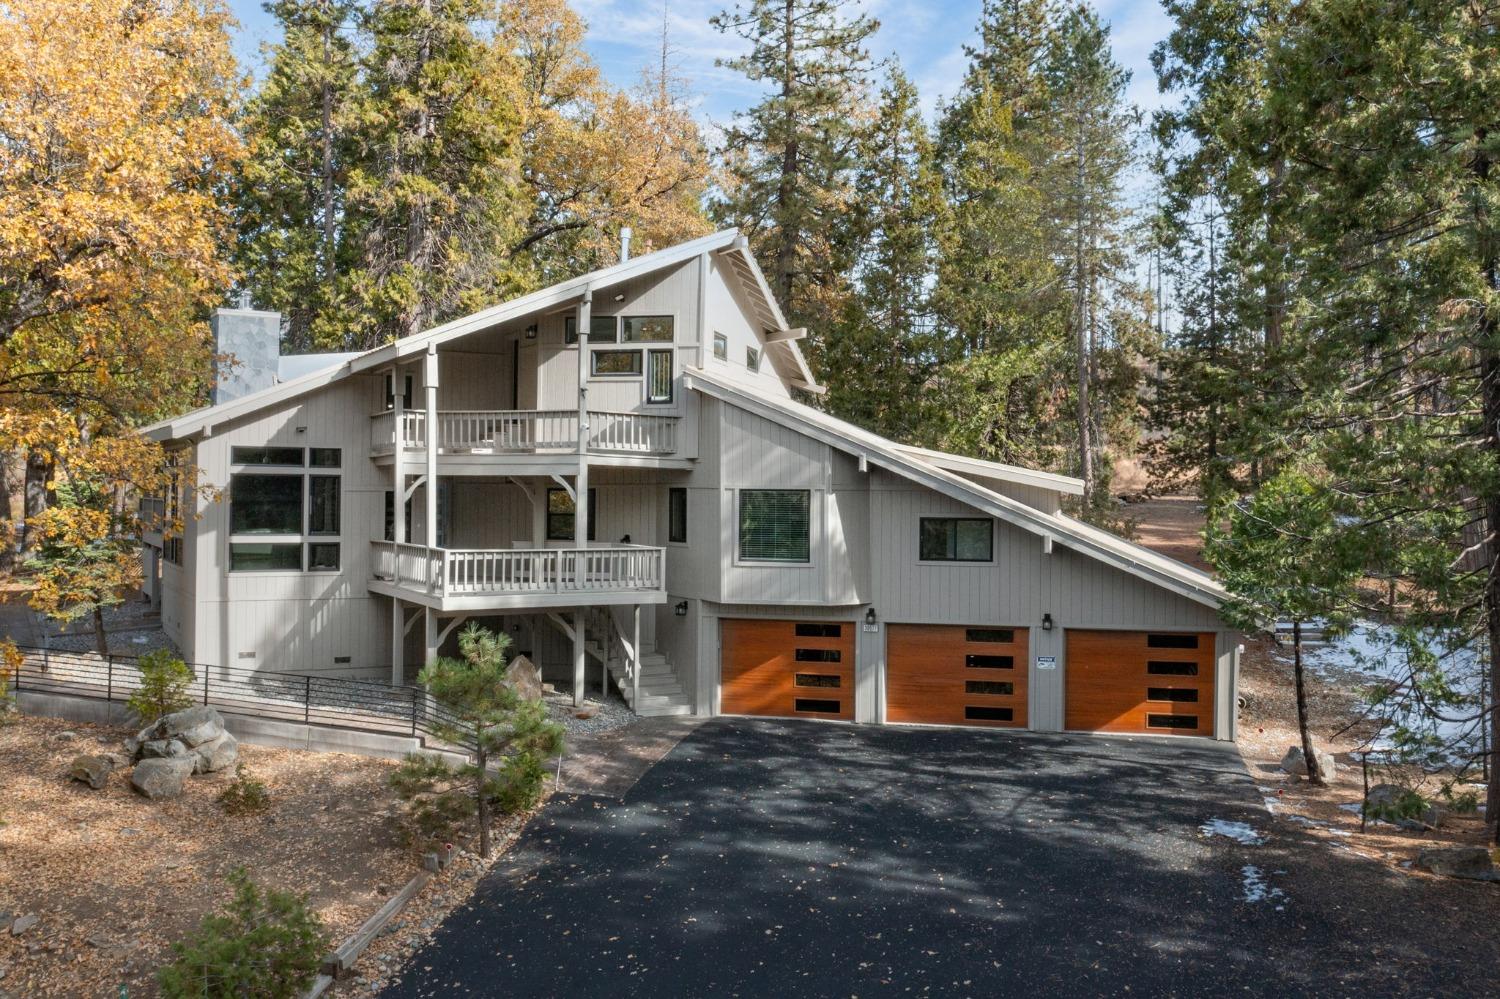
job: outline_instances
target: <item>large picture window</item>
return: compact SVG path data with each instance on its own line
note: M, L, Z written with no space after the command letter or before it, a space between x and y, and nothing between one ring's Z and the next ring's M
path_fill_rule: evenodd
M919 558L923 561L963 561L986 562L993 560L993 523L990 519L970 518L920 518Z
M739 494L739 559L747 561L763 561L805 563L810 562L811 493L806 490L741 490Z
M235 571L336 571L340 568L341 476L325 472L341 466L341 451L332 448L232 447L231 462L245 470L232 473L229 486L230 520L229 569Z
M547 492L547 541L574 541L576 534L576 505L573 499L564 488L549 488ZM597 510L597 497L595 489L589 488L588 493L588 509L587 540L592 541L596 540Z

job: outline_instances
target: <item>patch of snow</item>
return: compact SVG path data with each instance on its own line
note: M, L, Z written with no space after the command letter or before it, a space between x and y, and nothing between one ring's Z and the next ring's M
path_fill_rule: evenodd
M1262 845L1265 841L1264 836L1246 823L1213 818L1199 826L1200 834L1206 837L1219 836L1233 840L1243 845Z
M1351 802L1349 803L1341 803L1338 807L1342 810L1358 815L1362 814L1363 808L1363 802Z
M1264 806L1268 813L1275 815L1278 811L1279 805L1279 800L1274 797L1268 796L1263 799Z
M1263 872L1255 865L1247 865L1242 868L1242 879L1243 901L1254 904L1265 902L1284 902L1287 897L1284 891L1270 884ZM1279 904L1275 907L1279 911L1284 910L1284 905Z
M1374 712L1385 724L1370 748L1379 753L1392 751L1398 742L1425 748L1424 761L1433 767L1459 765L1479 752L1483 674L1478 649L1459 638L1437 631L1419 636L1421 648L1414 650L1402 642L1396 628L1361 620L1349 632L1322 645L1303 646L1303 663L1313 674L1336 684L1357 684L1384 693ZM1415 681L1431 678L1439 674L1448 682L1449 696L1434 696L1430 689L1415 697ZM1284 645L1276 653L1282 662L1291 662L1292 650Z

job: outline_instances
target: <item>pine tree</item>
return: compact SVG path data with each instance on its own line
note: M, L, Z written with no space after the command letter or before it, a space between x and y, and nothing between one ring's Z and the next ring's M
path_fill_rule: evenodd
M929 282L935 265L936 231L944 208L932 141L922 117L916 88L896 65L892 65L881 93L879 112L862 149L856 186L869 205L869 236L856 268L856 293L847 300L840 320L829 331L826 350L827 409L834 414L895 440L915 440L921 413L921 395L937 361L933 318L927 303Z
M863 45L878 24L867 16L848 16L848 0L753 0L713 17L714 27L750 41L750 53L722 63L771 90L756 106L740 114L726 131L723 158L729 181L713 210L718 219L745 229L789 322L813 332L808 344L816 372L822 369L818 331L826 329L840 310L856 248L862 239L859 211L862 201L854 186L856 155L867 118L868 56Z
M1152 437L1147 446L1147 463L1154 489L1167 491L1193 484L1212 510L1243 486L1243 464L1237 460L1248 415L1244 412L1258 358L1258 344L1247 346L1254 329L1247 331L1238 312L1242 283L1232 255L1226 220L1216 198L1202 199L1194 216L1183 213L1161 227L1162 268L1173 281L1176 321L1159 352L1147 410Z
M508 247L514 243L524 209L519 198L519 70L511 54L479 34L493 13L486 0L376 0L363 25L370 38L357 110L358 162L350 177L349 211L358 217L362 243L360 268L341 283L353 321L345 344L350 348L368 347L422 331L440 321L501 299L507 283Z
M281 311L286 325L284 340L289 352L339 345L344 318L336 294L338 280L358 263L359 241L347 214L347 194L353 154L350 116L358 80L358 56L350 36L355 9L351 0L278 0L265 6L282 28L282 40L270 48L268 75L246 108L241 128L251 150L239 173L233 195L237 211L238 237L235 258L241 282L256 306Z
M1132 297L1133 220L1123 197L1124 176L1134 163L1135 116L1124 97L1130 74L1113 61L1108 30L1089 6L1081 5L1065 12L1048 41L1048 55L1043 70L1050 113L1042 127L1052 134L1054 154L1042 176L1050 189L1048 203L1055 231L1067 234L1069 244L1061 274L1072 295L1069 322L1075 365L1074 393L1079 475L1084 479L1084 505L1098 510L1107 506L1107 474L1103 466L1106 440L1102 369L1107 351L1129 348L1145 318L1130 308L1118 308ZM1112 329L1111 319L1122 320L1125 328ZM1133 398L1135 385L1125 386Z

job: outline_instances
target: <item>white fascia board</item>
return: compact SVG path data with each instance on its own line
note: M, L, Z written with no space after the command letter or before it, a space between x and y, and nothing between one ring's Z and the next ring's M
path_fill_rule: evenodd
M896 444L895 448L908 455L957 473L998 479L1052 491L1082 496L1084 490L1084 480L1068 476L912 446Z
M1062 515L1049 515L925 461L903 454L897 444L796 403L751 395L742 388L718 380L697 368L684 371L688 386L822 442L983 511L1045 539L1050 537L1074 550L1195 601L1217 609L1226 591L1207 574Z

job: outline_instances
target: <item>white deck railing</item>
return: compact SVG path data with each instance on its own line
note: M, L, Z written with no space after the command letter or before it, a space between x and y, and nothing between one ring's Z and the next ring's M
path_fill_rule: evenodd
M375 578L433 595L521 595L537 593L590 593L655 590L663 587L664 549L656 547L625 545L605 545L586 548L518 549L446 549L382 541L372 542Z
M449 453L480 453L564 451L576 448L578 437L578 413L572 410L446 411L437 413L439 450ZM588 411L590 451L618 453L669 454L677 452L677 416L605 411ZM403 448L420 450L426 447L425 414L420 411L403 412ZM394 449L394 413L381 413L372 419L372 449L381 454Z

